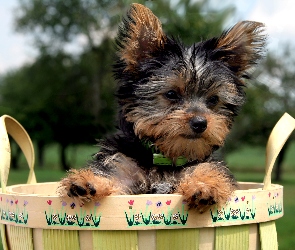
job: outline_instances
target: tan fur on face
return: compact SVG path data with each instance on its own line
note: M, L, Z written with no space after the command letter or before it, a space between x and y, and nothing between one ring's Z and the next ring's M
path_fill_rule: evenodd
M128 14L133 22L129 22L129 28L126 32L127 37L124 45L124 49L119 52L120 56L128 65L126 69L133 69L136 64L143 58L150 57L152 52L159 47L163 46L163 42L165 41L165 36L162 30L162 26L159 20L149 9L142 5L133 3Z
M204 158L212 153L212 146L222 146L224 142L225 138L229 131L227 118L223 116L214 114L208 114L204 115L207 120L207 129L201 134L200 138L189 139L184 136L193 136L189 123L190 119L194 117L194 114L189 114L182 110L177 110L161 119L155 120L150 117L146 118L137 118L134 127L135 133L141 138L147 137L154 138L154 143L157 148L169 158L174 159L180 156L184 156L190 160L204 160Z

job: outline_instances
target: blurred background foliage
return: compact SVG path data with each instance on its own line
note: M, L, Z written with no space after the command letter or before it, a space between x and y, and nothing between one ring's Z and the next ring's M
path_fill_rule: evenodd
M40 168L44 165L44 153L47 147L53 144L58 144L60 164L63 170L68 170L72 164L66 153L69 146L85 144L90 145L95 144L95 138L100 138L113 130L115 121L116 105L114 98L115 84L112 75L112 65L115 52L114 40L120 21L132 1L124 0L21 0L15 13L15 31L26 34L31 37L34 47L38 49L38 55L35 61L31 63L10 71L0 77L0 114L8 114L19 120L28 131L37 148L37 163ZM230 153L246 145L260 145L264 146L272 128L281 115L285 112L295 115L294 101L295 89L293 82L295 62L291 46L285 44L285 50L278 54L268 52L265 59L253 73L254 78L247 82L247 102L244 106L222 153L226 156ZM168 35L179 36L187 45L210 37L219 35L222 31L228 18L235 12L235 8L230 5L215 10L210 1L203 0L199 1L183 0L171 1L165 0L155 1L136 1L149 7L162 21L164 30ZM281 178L281 166L284 159L285 149L280 156L276 173L276 180ZM13 167L17 168L19 150L15 150ZM75 48L76 40L82 41L83 46Z
M34 61L1 75L0 80L0 115L7 114L16 118L27 130L33 140L37 155L36 172L38 181L57 181L64 175L64 171L72 167L81 167L98 148L93 147L96 138L101 138L114 130L116 103L114 99L115 83L112 76L112 67L115 50L114 40L120 21L132 1L125 0L20 0L18 6L14 13L15 31L26 35L33 41L32 46L38 50L38 55ZM268 51L265 58L253 73L254 79L247 81L247 101L237 118L231 134L221 152L238 180L259 182L263 181L264 148L271 130L280 117L286 112L295 117L295 65L294 48L288 44L284 44L281 51ZM231 5L222 7L214 5L210 0L157 0L153 1L136 1L149 7L161 20L166 34L179 37L188 45L220 34L224 28L228 28L228 21L235 12L235 8ZM295 222L294 211L295 206L294 193L294 180L295 144L289 139L278 158L275 174L276 181L283 179L285 202L285 216L277 222L280 249L293 249L295 243L293 226ZM9 184L25 183L27 177L24 159L18 147L12 144L13 154ZM282 178L282 169L286 173Z

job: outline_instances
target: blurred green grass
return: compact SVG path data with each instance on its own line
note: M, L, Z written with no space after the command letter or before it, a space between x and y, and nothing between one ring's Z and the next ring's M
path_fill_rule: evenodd
M295 192L295 143L292 143L289 148L283 165L283 181L278 184L284 185L284 216L276 222L278 236L279 248L281 250L287 250L294 249L295 243L295 218L294 214L295 208L295 201L294 196ZM238 181L257 182L262 182L264 177L264 170L265 150L261 147L241 147L240 150L230 154L225 158L228 165ZM47 148L45 158L45 165L42 169L36 167L35 171L38 182L45 182L58 181L65 175L65 171L60 170L60 166L58 160L58 149L57 145L52 145ZM97 148L93 146L79 146L75 147L70 147L67 152L72 167L77 168L84 166L86 161L91 159L91 155L97 151ZM20 164L20 169L16 170L11 169L8 182L8 185L26 183L29 171L24 159L24 157L21 157ZM0 249L2 249L2 245L0 245Z
M295 249L295 218L294 214L295 208L295 201L294 197L295 193L295 142L292 142L289 147L283 163L283 168L282 181L276 184L282 184L284 188L284 216L276 221L276 225L278 237L279 250L290 250ZM257 182L263 182L264 176L265 153L265 149L261 147L241 147L241 149L231 154L226 157L226 162L238 181Z

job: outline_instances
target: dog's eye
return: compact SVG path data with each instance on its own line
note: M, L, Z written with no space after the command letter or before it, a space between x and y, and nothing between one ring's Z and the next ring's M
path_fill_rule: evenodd
M181 98L180 97L176 91L172 90L171 90L167 92L166 91L165 96L166 98L172 101L177 101Z
M207 99L207 103L208 107L212 107L216 106L219 101L219 97L217 96L212 96Z

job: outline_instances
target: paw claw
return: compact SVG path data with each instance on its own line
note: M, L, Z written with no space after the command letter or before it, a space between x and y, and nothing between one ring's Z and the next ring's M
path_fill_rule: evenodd
M89 190L89 194L93 196L96 194L96 190L92 184L88 183L86 185Z
M212 205L216 204L216 203L213 198L214 197L209 197L209 199L200 199L199 202L200 205Z
M93 198L93 197L96 193L96 189L94 188L92 184L88 183L83 187L74 183L70 186L70 189L67 196L71 197L79 197L79 198L84 200L88 202L90 202Z
M87 193L86 189L80 186L75 184L76 183L73 183L70 188L71 195L72 193L75 196L83 196L87 194Z

